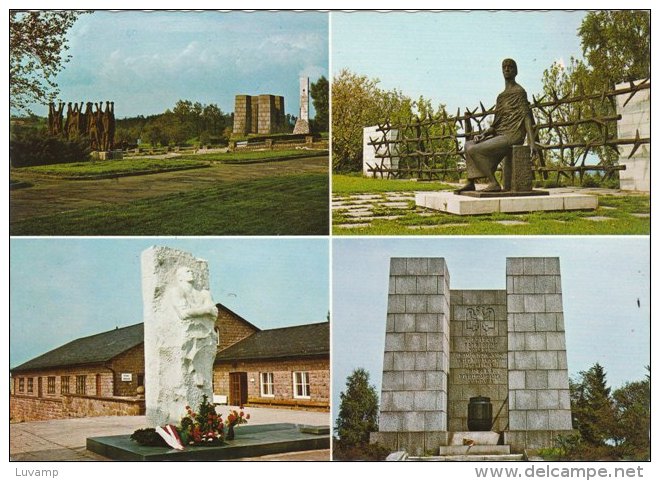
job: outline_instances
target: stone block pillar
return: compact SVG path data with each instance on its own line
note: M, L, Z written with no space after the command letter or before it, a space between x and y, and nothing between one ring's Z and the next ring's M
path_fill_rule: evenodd
M363 127L363 176L368 177L377 177L378 173L369 171L369 168L377 166L394 169L398 169L399 159L396 155L397 150L395 144L389 145L389 153L393 155L389 157L377 157L377 155L385 155L388 151L388 145L370 145L371 141L392 140L398 136L398 130L392 128L385 137L382 132L378 130L378 126Z
M293 134L306 134L310 133L309 120L309 77L300 77L300 85L299 116L294 127Z
M252 98L248 95L235 95L235 101L234 118L233 133L238 134L245 134L250 132L252 120Z
M439 444L447 442L447 380L449 368L449 345L450 289L449 274L443 258L392 258L390 268L388 305L379 428L379 433L372 433L372 442L378 442L394 450L404 450L413 455L420 455L427 451L437 449Z
M630 95L617 95L617 112L621 115L621 119L617 123L618 137L634 139L639 131L639 138L650 137L650 116L651 112L650 97L650 89L638 91L624 107L624 104ZM650 192L650 144L642 144L632 157L628 159L634 145L623 145L619 147L620 153L619 163L626 166L626 170L619 172L621 189L639 191ZM627 83L616 85L617 89L630 87ZM642 82L637 80L636 84Z
M532 190L534 178L532 161L529 146L521 145L514 145L512 149L511 155L505 158L503 164L503 176L504 190L514 192L528 192Z
M559 258L534 258L508 258L506 263L508 326L508 347L509 431L505 432L505 444L510 444L514 451L552 446L557 434L565 434L572 429L561 285Z

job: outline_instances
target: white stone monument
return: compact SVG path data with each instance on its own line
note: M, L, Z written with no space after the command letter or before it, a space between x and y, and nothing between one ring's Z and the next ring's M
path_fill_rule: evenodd
M650 116L651 112L650 99L650 89L638 91L631 99L626 95L617 95L617 112L621 115L621 119L617 122L618 137L634 139L638 134L640 138L650 137ZM650 192L651 177L650 172L650 144L642 144L630 159L629 157L634 145L623 145L619 147L620 154L619 163L626 166L626 170L619 171L621 189L646 192ZM618 90L629 87L627 83L615 85ZM634 83L639 84L641 80Z
M384 135L378 126L363 127L363 176L368 177L383 177L387 178L388 174L382 175L369 169L376 167L397 170L399 163L399 158L396 154L398 149L394 143L388 145L382 144L372 146L372 142L377 142L385 140L389 141L397 139L398 133L398 129L391 129ZM388 153L392 155L385 157L377 157L380 155L387 155Z
M212 400L213 365L217 348L217 338L214 332L217 310L209 292L208 266L206 261L194 257L189 253L165 247L154 246L144 251L141 258L144 317L145 383L146 416L149 426L160 426L168 424L178 424L185 414L187 405L196 410L205 395Z
M300 77L300 105L299 116L296 122L293 133L296 134L310 134L309 119L309 77Z

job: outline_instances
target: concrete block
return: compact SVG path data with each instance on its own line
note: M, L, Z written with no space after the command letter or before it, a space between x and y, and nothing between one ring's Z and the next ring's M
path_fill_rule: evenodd
M557 313L555 314L556 320L556 331L560 332L564 332L565 331L564 322L564 317L563 313Z
M426 450L425 441L425 433L420 431L416 432L405 432L399 433L399 443L400 449L404 450L412 456L423 456ZM422 423L423 425L423 417L420 416Z
M566 370L549 370L548 373L548 388L551 389L567 390L569 385L568 374Z
M506 213L528 212L539 211L551 211L564 210L563 198L560 196L549 195L545 196L532 196L522 197L500 198L499 212Z
M443 313L447 311L447 307L448 303L446 298L442 295L426 295L427 301L427 312L434 313Z
M559 409L559 390L540 390L537 396L539 409Z
M438 367L438 356L436 352L418 352L414 354L415 358L415 370L436 370Z
M422 351L427 351L427 333L412 333L405 333L405 351L411 352Z
M557 324L556 320L557 314L553 313L535 313L535 328L536 332L542 333L548 331L553 332L557 331Z
M514 365L509 365L510 369L524 370L537 369L536 358L536 353L532 351L520 351L514 353Z
M393 366L394 370L415 370L415 353L403 352L393 352Z
M383 367L383 371L386 371L393 370L393 353L391 352L385 352L384 355Z
M428 275L430 276L416 276L416 294L438 294L438 276Z
M397 276L390 275L389 280L388 294L396 294L396 280Z
M436 411L438 408L438 391L415 391L414 394L414 401L412 405L412 409L416 411Z
M387 411L391 411L395 408L392 402L393 396L393 392L387 391L383 388L381 395L381 400L380 409L382 412Z
M415 331L420 332L439 332L438 314L415 314L414 317L414 321L413 325Z
M377 443L382 445L386 447L392 451L397 451L398 447L398 433L394 432L382 432L382 430L379 432L374 432L370 433L370 443Z
M542 370L531 370L526 372L526 389L537 389L544 390L548 388L548 371Z
M547 411L527 411L527 424L528 430L548 430L548 422L549 416Z
M383 372L382 383L382 391L402 391L405 389L404 382L404 371L387 371Z
M515 401L514 410L536 410L538 405L537 404L537 390L515 390Z
M544 257L544 275L560 275L560 261L558 257Z
M597 209L598 205L598 197L593 195L573 194L565 194L563 198L563 209L559 210L593 210Z
M427 312L427 296L421 295L405 295L405 313L422 313Z
M385 338L385 351L405 351L405 334L401 333L393 333L387 332Z
M427 431L425 434L425 445L429 448L441 446L446 446L448 442L449 433L447 432L446 419L444 415L445 421L443 422L441 414L436 415L440 418L440 422L433 421L429 422L427 417L436 416L434 413L425 413L425 425L430 426L428 427L438 424L441 426L441 429L434 431Z
M447 388L447 377L446 373L442 372L432 372L434 371L422 373L425 375L425 385L426 389L433 390L442 391L446 392Z
M570 391L567 389L560 389L562 390L558 390L558 405L559 409L565 410L569 410L571 409L570 398Z
M402 430L403 424L403 412L381 412L379 419L379 432L398 432Z
M524 258L511 257L506 259L506 276L513 275L523 275L524 271Z
M535 314L531 313L515 313L513 316L513 330L516 332L535 332Z
M428 275L428 258L407 258L407 264L406 273L417 276L418 275Z
M518 371L510 370L508 373L508 381L509 389L514 390L525 389L525 371Z
M527 430L527 411L509 411L509 430Z
M549 414L548 429L557 430L568 430L573 429L572 422L571 412L568 410L551 410L547 413Z
M403 377L403 389L407 391L415 391L422 390L426 389L426 376L424 372L420 371L406 371L402 373Z
M545 312L552 312L559 313L563 312L562 299L561 294L545 294Z
M523 301L525 312L545 312L545 296L541 294L529 294L524 296Z
M393 391L392 394L392 403L393 407L392 411L402 411L409 412L413 405L415 392L411 391Z
M565 334L562 332L546 332L547 344L547 350L556 350L560 351L566 349L565 338Z
M537 353L537 369L555 370L559 369L557 356L558 351L542 351Z
M427 333L427 351L439 351L443 349L443 335L439 333Z
M525 332L509 332L508 335L508 349L512 351L520 351L525 350Z
M544 333L529 332L524 334L525 336L525 350L530 351L544 351L546 348L546 334Z
M536 282L537 276L530 276L524 275L522 276L514 276L513 279L514 282L513 291L516 294L531 294L536 293Z
M386 332L395 332L395 315L393 314L388 314L386 320Z
M557 351L557 368L560 369L568 369L567 362L567 356L566 351Z
M452 314L451 319L454 321L465 321L467 318L467 307L463 305L452 305Z
M556 294L556 276L536 276L534 289L536 293L547 294Z
M416 288L417 276L412 276L407 275L405 276L395 276L395 294L416 294Z
M401 275L405 275L407 271L407 266L406 258L390 258L390 276Z
M428 275L440 275L444 276L447 272L445 260L444 258L428 258Z
M474 215L498 212L500 203L498 198L479 198L457 195L452 192L420 192L415 195L416 206L458 215Z
M403 413L403 422L402 431L413 431L422 432L425 430L424 423L424 417L421 413L417 412L412 412L408 411ZM411 404L409 404L407 409L410 409ZM423 444L423 433L422 434L422 446Z
M525 312L524 299L524 295L514 294L507 294L507 308L509 313L521 313ZM515 279L514 282L515 285Z
M398 333L415 332L415 323L416 319L414 314L394 314L394 331Z
M388 297L388 313L406 313L405 295L394 295L390 294Z

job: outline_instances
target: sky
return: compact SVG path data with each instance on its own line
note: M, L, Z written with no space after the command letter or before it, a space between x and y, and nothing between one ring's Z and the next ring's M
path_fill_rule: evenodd
M326 321L329 309L329 248L327 239L281 239L257 238L187 239L145 238L123 239L81 238L35 239L22 238L10 240L10 368L77 338L142 322L142 309L140 257L142 251L153 245L162 245L186 251L209 262L210 293L216 303L221 303L261 329L266 329Z
M529 97L542 91L542 74L555 60L568 64L570 57L583 58L577 30L586 12L550 11L540 12L510 11L411 12L365 12L349 13L333 12L331 18L332 44L332 72L335 77L345 67L354 73L380 79L380 88L387 90L396 88L413 99L423 96L432 100L433 105L445 104L449 112L478 107L480 100L487 109L495 103L496 96L505 88L501 73L501 60L512 57L518 64L517 82L525 88Z
M322 75L328 78L328 14L317 12L154 12L136 11L110 12L106 11L81 15L68 34L70 60L56 78L63 101L96 101L115 100L115 115L119 118L160 113L172 108L179 99L217 104L223 112L233 112L235 94L272 94L285 96L285 111L295 116L299 114L299 76L309 76L311 84ZM36 115L47 115L47 106L34 106ZM311 116L315 114L310 100Z
M506 258L533 256L560 258L569 376L574 377L599 362L605 369L609 386L620 387L626 382L644 379L646 366L650 364L650 241L648 237L627 236L607 237L549 237L468 237L412 238L334 238L332 247L333 303L332 307L333 403L333 419L336 419L339 403L339 393L346 389L346 378L359 366L370 372L370 379L380 396L388 291L390 257L444 257L450 274L450 289L506 289Z

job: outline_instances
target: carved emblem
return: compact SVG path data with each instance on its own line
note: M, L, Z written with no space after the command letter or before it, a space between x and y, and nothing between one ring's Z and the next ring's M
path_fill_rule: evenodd
M495 310L491 307L485 306L467 307L467 316L466 329L471 332L472 335L488 335L490 331L494 330L494 324Z

